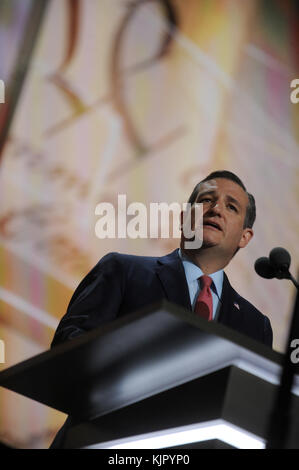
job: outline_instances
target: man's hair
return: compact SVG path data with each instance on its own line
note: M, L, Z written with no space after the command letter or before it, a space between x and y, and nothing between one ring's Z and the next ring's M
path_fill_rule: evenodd
M248 193L245 186L238 176L231 172L226 170L220 171L215 171L211 173L205 178L198 183L195 187L188 201L192 205L196 201L199 189L200 184L207 181L218 178L222 178L230 180L234 182L240 186L244 190L248 197L249 202L247 208L244 223L244 228L252 228L256 218L256 211L255 200L252 194Z

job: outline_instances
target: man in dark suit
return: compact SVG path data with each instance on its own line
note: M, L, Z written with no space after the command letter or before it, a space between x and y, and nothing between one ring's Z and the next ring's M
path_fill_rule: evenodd
M272 331L269 319L243 298L232 288L223 269L231 260L239 249L246 247L253 235L252 227L255 219L255 202L253 196L246 192L246 188L236 175L226 170L212 173L195 187L188 201L192 206L195 202L203 204L203 219L202 246L198 248L185 248L186 239L183 230L180 249L162 257L149 257L110 253L103 257L79 285L70 302L66 315L62 319L53 338L52 346L78 336L99 326L164 298L194 312L197 298L201 289L199 280L203 274L212 278L210 290L212 297L212 319L218 321L267 345L272 346Z
M52 346L81 335L99 326L164 298L200 315L206 304L197 301L205 290L209 319L220 322L271 347L272 343L272 330L269 319L260 312L250 303L239 295L231 286L223 270L231 260L239 249L246 247L253 235L252 227L255 220L255 202L253 196L247 192L245 186L237 176L227 170L212 173L196 185L188 201L193 208L195 203L201 203L203 208L202 233L202 244L200 248L186 247L186 239L183 229L180 248L165 256L159 257L149 257L110 253L103 257L78 286L70 302L66 315L62 319L53 338ZM52 449L61 445L65 429L71 423L69 418L52 445ZM208 286L200 282L204 279L210 281ZM192 226L194 230L194 219L192 209L191 214Z

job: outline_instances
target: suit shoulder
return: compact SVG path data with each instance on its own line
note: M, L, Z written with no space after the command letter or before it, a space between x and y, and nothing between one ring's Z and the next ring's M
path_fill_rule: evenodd
M144 268L147 267L151 267L156 264L159 257L144 256L140 255L135 255L127 254L116 252L109 252L100 259L96 266L96 267L101 267L106 264L121 265L126 268L133 267L137 267L139 266Z
M269 346L272 347L273 335L270 319L260 311L250 302L233 289L225 275L224 281L225 293L229 308L231 308L230 323L233 324L236 329L259 341L260 341Z
M248 312L252 312L254 314L258 316L263 315L253 304L239 294L233 287L230 282L228 277L224 271L223 288L224 292L225 291L227 300L229 297L229 302L231 303L232 302L234 306L238 309L242 311L243 310Z
M243 297L239 294L233 289L234 295L235 300L236 298L236 304L239 304L240 308L242 307L243 310L257 318L268 318L249 301Z
M233 292L233 297L236 302L235 303L241 307L241 306L247 310L251 310L251 311L256 313L257 314L263 315L252 303L243 297L231 286L232 294Z

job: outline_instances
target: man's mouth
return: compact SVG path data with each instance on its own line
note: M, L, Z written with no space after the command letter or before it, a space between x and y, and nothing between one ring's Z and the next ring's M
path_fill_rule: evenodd
M220 225L219 223L218 225L218 223L214 221L207 220L203 222L203 226L207 226L213 228L217 230L222 231L222 229Z

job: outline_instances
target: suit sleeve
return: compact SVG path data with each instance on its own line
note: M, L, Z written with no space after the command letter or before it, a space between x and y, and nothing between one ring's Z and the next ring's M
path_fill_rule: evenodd
M65 341L79 336L95 328L116 318L118 312L121 304L124 290L123 285L124 281L123 270L117 253L110 253L101 259L97 265L92 269L79 285L73 294L66 313L60 322L54 336L51 346L52 347Z
M270 321L269 321L268 317L264 316L264 343L272 348L273 338L273 333Z

